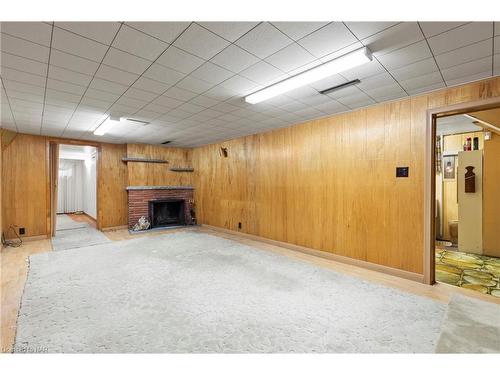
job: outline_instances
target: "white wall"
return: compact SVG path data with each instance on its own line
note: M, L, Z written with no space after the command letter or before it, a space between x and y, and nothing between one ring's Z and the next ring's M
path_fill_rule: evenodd
M82 211L96 219L96 148L87 146L78 146L60 145L58 201L57 213L68 213Z
M84 162L83 184L84 188L83 195L83 208L84 212L95 219L96 219L97 215L96 208L96 153L94 148L94 151Z

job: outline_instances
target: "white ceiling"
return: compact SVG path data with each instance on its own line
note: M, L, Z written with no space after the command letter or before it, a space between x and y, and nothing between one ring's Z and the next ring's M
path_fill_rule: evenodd
M474 124L473 120L463 115L456 115L437 119L436 128L436 133L439 135L445 135L465 133L469 132L482 131L483 128Z
M1 22L1 30L2 126L20 132L81 139L124 142L160 143L171 139L169 146L197 146L286 126L307 120L500 74L500 23L486 22L166 22L38 22ZM256 105L244 103L243 96L362 46L368 46L374 57L372 62ZM92 131L111 113L151 122L145 126L115 128L103 137L94 136ZM361 80L360 84L322 96L317 91L357 78Z

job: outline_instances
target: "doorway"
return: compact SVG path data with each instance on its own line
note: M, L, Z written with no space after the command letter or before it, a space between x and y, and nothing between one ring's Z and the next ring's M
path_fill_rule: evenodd
M96 229L97 211L97 196L96 173L97 149L92 146L69 145L59 144L58 163L57 190L56 203L56 236L58 231L80 228L86 224Z
M429 258L433 281L447 284L500 298L500 201L497 196L500 188L500 103L485 108L472 106L432 114L433 163L432 168L432 213L429 231L432 235L431 254Z

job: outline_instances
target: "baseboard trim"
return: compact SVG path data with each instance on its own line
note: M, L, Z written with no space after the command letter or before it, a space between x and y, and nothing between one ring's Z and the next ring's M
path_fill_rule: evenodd
M371 270L417 282L424 283L424 275L411 272L373 263L334 254L285 242L274 240L259 236L240 232L205 224L201 224L202 227L212 230L235 235L249 239L269 244L286 248L295 251L342 263L351 265L362 268Z
M117 226L102 228L101 231L104 232L118 230L124 229L128 229L128 225L120 225L122 226Z
M25 242L40 240L46 239L50 238L49 235L38 235L34 236L21 236L22 241Z

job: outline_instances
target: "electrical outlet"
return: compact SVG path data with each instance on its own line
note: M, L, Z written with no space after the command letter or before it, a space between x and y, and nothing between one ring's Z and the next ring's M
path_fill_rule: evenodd
M20 227L19 230L19 235L25 235L25 229L24 227Z

